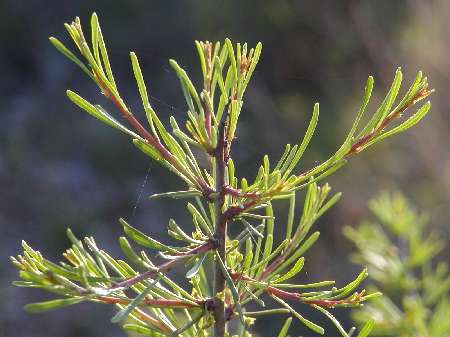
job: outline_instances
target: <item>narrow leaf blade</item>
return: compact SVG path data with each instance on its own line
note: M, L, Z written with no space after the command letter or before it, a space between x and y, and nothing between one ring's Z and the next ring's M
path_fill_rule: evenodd
M75 298L59 299L42 302L38 302L25 305L24 308L27 311L32 313L36 313L43 312L60 308L76 304L81 302L85 300L85 298L83 297L79 297Z

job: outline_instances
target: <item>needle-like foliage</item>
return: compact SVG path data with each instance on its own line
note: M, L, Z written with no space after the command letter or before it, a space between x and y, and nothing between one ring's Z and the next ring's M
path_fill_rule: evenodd
M351 156L368 148L383 139L410 128L424 117L430 108L429 102L410 112L415 105L430 94L426 77L419 72L402 97L398 99L403 73L398 69L391 87L377 109L364 118L374 84L373 77L368 78L360 109L342 144L327 160L305 171L300 171L298 165L312 138L318 122L319 104L314 105L307 130L298 144L286 146L279 159L273 165L265 155L254 180L242 179L236 171L231 152L246 89L261 55L262 43L251 48L246 44L233 44L228 38L223 43L195 42L203 78L200 90L191 80L187 72L174 60L168 61L179 79L187 107L186 120L181 127L173 116L167 124L160 120L150 101L142 70L135 53L130 53L132 69L141 98L147 126L134 115L121 94L114 76L97 16L92 14L90 40L85 37L79 18L65 26L75 45L76 55L54 37L50 38L51 43L85 72L98 87L105 99L112 103L118 111L108 112L99 104L89 102L70 89L66 92L71 101L97 119L129 136L136 147L180 178L185 184L184 190L158 194L151 197L187 198L187 210L193 219L191 225L180 226L172 219L167 223L168 234L181 243L176 247L155 240L120 218L125 235L118 240L128 262L113 258L99 247L91 236L80 241L68 230L72 246L64 255L66 261L54 264L23 242L24 254L11 259L20 270L21 281L14 283L19 286L40 288L59 295L57 300L26 305L29 311L42 311L86 301L117 305L118 311L111 321L122 324L125 329L149 336L251 336L250 325L260 317L268 315L284 315L288 317L278 336L286 336L293 317L315 332L325 334L320 322L312 322L295 303L314 308L335 324L338 331L345 337L352 335L355 329L345 330L331 312L340 307L358 306L378 293L367 294L357 286L368 276L365 269L345 286L335 286L333 281L319 281L309 284L297 284L294 280L302 271L306 253L320 236L313 227L321 216L338 201L340 194L331 195L329 186L316 184L343 166ZM191 287L185 289L168 275L173 267L184 268ZM272 203L276 200L290 204L287 220L274 212ZM296 193L306 193L301 214L296 216ZM240 227L242 232L233 237L228 234L228 226ZM200 166L197 155L208 156L208 167ZM358 336L367 337L372 325L370 320ZM275 231L286 233L281 243L275 240ZM248 311L248 306L253 303L261 308L257 311ZM236 320L236 331L231 331L228 322Z
M401 193L383 193L369 203L370 209L375 216L375 221L365 221L355 228L345 227L344 234L356 244L357 252L352 256L355 262L362 265L367 265L370 273L371 288L375 291L380 290L385 295L360 308L353 311L356 322L363 322L372 317L375 322L374 336L429 337L450 336L450 276L447 263L438 256L445 244L438 232L430 228L427 215L418 213Z

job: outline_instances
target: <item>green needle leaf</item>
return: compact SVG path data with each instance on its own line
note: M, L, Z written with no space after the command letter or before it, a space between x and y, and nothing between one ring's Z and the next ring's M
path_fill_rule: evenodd
M347 333L337 319L327 310L317 305L312 305L312 307L313 307L327 316L332 322L336 327L343 337L349 337Z
M206 314L202 311L198 313L198 314L191 318L191 320L186 324L175 331L169 336L173 337L179 336L185 331L186 331L200 321L200 319Z
M316 231L306 240L305 241L293 254L274 271L274 275L275 274L281 271L292 263L301 256L316 242L320 235L320 233Z
M238 312L241 323L245 325L245 321L243 311L241 306L241 302L238 291L230 275L229 274L225 265L217 251L218 250L214 250L215 254L218 265L221 270L230 289L236 309Z
M296 195L294 191L289 197L289 205L288 218L286 226L286 239L289 240L290 240L292 235L293 225L295 213L295 205L296 205L295 201L295 197Z
M173 248L163 244L156 240L146 235L140 231L130 225L122 218L120 218L119 221L123 227L126 235L131 239L137 243L145 247L158 250L160 251L164 251L176 254L177 250Z
M198 274L199 270L203 263L207 255L207 253L203 254L201 254L201 255L197 260L194 265L186 274L186 278L190 279L194 277L194 276Z
M138 88L146 115L149 124L154 136L159 139L154 125L153 118L151 111L152 110L149 102L147 90L143 76L139 63L138 59L135 53L131 51L130 55L132 66L133 71Z
M46 311L68 306L79 303L87 299L84 297L77 297L75 298L59 299L42 302L33 303L25 305L24 308L27 311L33 313L45 312Z
M246 220L243 218L240 219L240 220L251 234L253 234L261 238L264 238L264 235L261 233Z
M192 113L196 111L191 103L191 96L197 104L198 111L202 112L203 110L200 99L198 93L189 77L184 69L181 68L175 60L171 59L170 58L169 63L176 73L180 80L185 98Z
M305 318L291 307L290 305L280 298L276 296L272 295L272 299L273 298L282 305L286 308L297 318L306 326L315 332L320 334L323 335L324 333L324 329L320 326L312 322Z
M367 279L368 273L367 269L363 269L359 275L358 274L357 278L344 287L338 290L337 291L338 295L333 297L333 298L340 297L344 297L351 293L366 277Z
M127 318L128 315L138 306L145 300L145 298L159 281L160 279L159 277L155 279L137 296L123 309L113 316L111 320L112 323L118 323Z
M278 337L286 337L290 326L292 322L292 317L289 317L285 322L283 325L282 330L281 328L279 335L278 333Z
M92 45L95 59L97 62L97 64L100 64L101 60L100 61L99 48L99 42L98 38L99 26L98 18L96 14L97 13L93 13L91 17L91 27Z
M233 74L234 79L234 83L236 83L238 79L238 74L237 70L236 59L233 47L233 45L230 39L226 38L228 39L225 39L225 44L228 51L228 56L230 60L231 64L232 76Z
M128 241L125 237L120 237L119 239L119 243L122 250L127 258L136 265L142 267L140 268L144 268L148 269L150 266L146 263L143 260L133 249Z
M202 195L202 193L198 191L194 190L188 190L186 191L167 192L165 193L154 194L149 197L151 199L155 199L162 198L166 197L174 199L179 199L192 198L197 197Z
M293 277L299 273L302 269L304 265L304 261L305 261L304 257L301 257L289 271L283 276L275 280L274 283L278 283L284 281Z
M115 128L129 135L134 138L142 139L140 136L125 127L121 124L105 111L102 107L98 105L94 106L86 100L71 90L67 90L67 95L70 100L82 109L89 113L92 116L106 124Z
M373 90L374 80L372 76L369 76L365 87L365 91L362 104L361 105L360 109L356 118L348 135L346 140L344 142L343 146L345 146L351 142L354 135L356 131L360 121L370 100L372 91Z
M373 329L374 327L374 323L375 323L373 319L368 320L357 336L358 337L367 337Z
M378 109L364 128L356 138L360 138L378 126L389 113L392 106L398 94L402 80L402 73L399 67L395 75L393 82L389 91L382 103Z
M137 333L145 336L156 337L162 337L165 335L157 333L156 331L148 328L144 326L137 324L124 324L122 327L123 329L128 331Z
M93 76L91 71L86 67L84 63L80 60L68 49L57 39L54 37L50 37L49 40L58 51L59 51L69 59L77 65L93 80L94 80L94 76Z
M262 50L262 43L260 42L259 41L255 48L254 52L251 59L251 63L248 71L246 75L242 91L246 91L245 90L250 80L258 62L259 62L260 57Z
M309 124L307 130L301 143L293 159L288 168L284 174L285 179L289 175L296 166L308 146L311 139L313 135L317 125L319 116L319 103L314 104L313 114Z
M102 60L106 70L107 77L113 87L113 88L117 90L117 88L112 71L105 43L101 29L100 25L98 25L98 42L99 40L100 53L102 57ZM94 15L96 16L95 12Z

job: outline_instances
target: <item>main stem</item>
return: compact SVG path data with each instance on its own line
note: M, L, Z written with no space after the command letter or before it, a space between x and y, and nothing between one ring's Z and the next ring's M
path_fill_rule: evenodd
M227 230L227 219L223 212L223 208L225 200L225 195L224 191L225 183L225 145L226 147L225 139L224 124L220 125L217 147L215 153L216 191L219 193L214 202L215 206L215 212L216 216L215 223L215 231L214 235L217 243L217 251L222 261L226 261L225 254ZM225 287L225 278L219 265L220 264L216 260L214 268L214 320L215 318L214 333L214 337L224 337L226 328L225 309L225 305L223 300Z

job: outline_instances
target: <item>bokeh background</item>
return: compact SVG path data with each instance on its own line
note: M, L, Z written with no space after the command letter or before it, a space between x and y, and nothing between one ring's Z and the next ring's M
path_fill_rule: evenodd
M33 337L49 336L72 337L124 336L123 331L109 323L113 308L87 304L34 316L23 312L22 305L51 297L46 293L15 288L9 284L18 277L7 257L19 253L21 238L56 260L68 244L64 230L69 226L79 235L95 235L102 247L121 257L116 239L122 233L116 219L122 216L149 233L164 237L164 226L170 216L182 220L187 216L184 209L165 201L149 201L146 197L153 193L178 188L183 185L134 148L127 138L102 125L80 111L66 99L65 90L71 88L88 98L103 102L97 88L72 64L52 48L47 39L51 34L67 42L63 25L78 14L86 24L92 11L99 13L119 87L134 111L139 112L139 101L127 54L131 49L139 55L155 108L165 122L171 114L181 118L186 111L176 77L168 65L168 58L174 57L195 76L199 74L196 51L192 44L195 39L248 41L252 46L259 40L264 43L263 55L247 94L234 152L241 176L252 176L265 152L277 158L285 143L296 143L304 131L314 102L321 101L321 119L316 136L301 165L306 168L327 157L343 139L357 110L367 76L372 73L376 79L376 102L386 90L396 68L401 65L408 83L420 68L428 75L435 90L432 111L419 126L352 159L348 165L328 180L335 190L345 192L342 201L317 224L323 235L308 255L306 268L308 280L336 279L340 282L348 281L359 271L347 259L352 247L341 234L343 224L355 224L367 214L366 202L380 190L402 190L419 208L427 210L435 227L448 239L450 179L449 137L450 81L450 2L446 0L308 1L270 0L170 1L107 0L85 1L0 0L0 260L0 336ZM282 323L278 317L255 326L260 336L272 336ZM348 312L342 311L337 314L349 326ZM300 324L294 323L293 337L302 333ZM338 335L332 327L326 336Z

